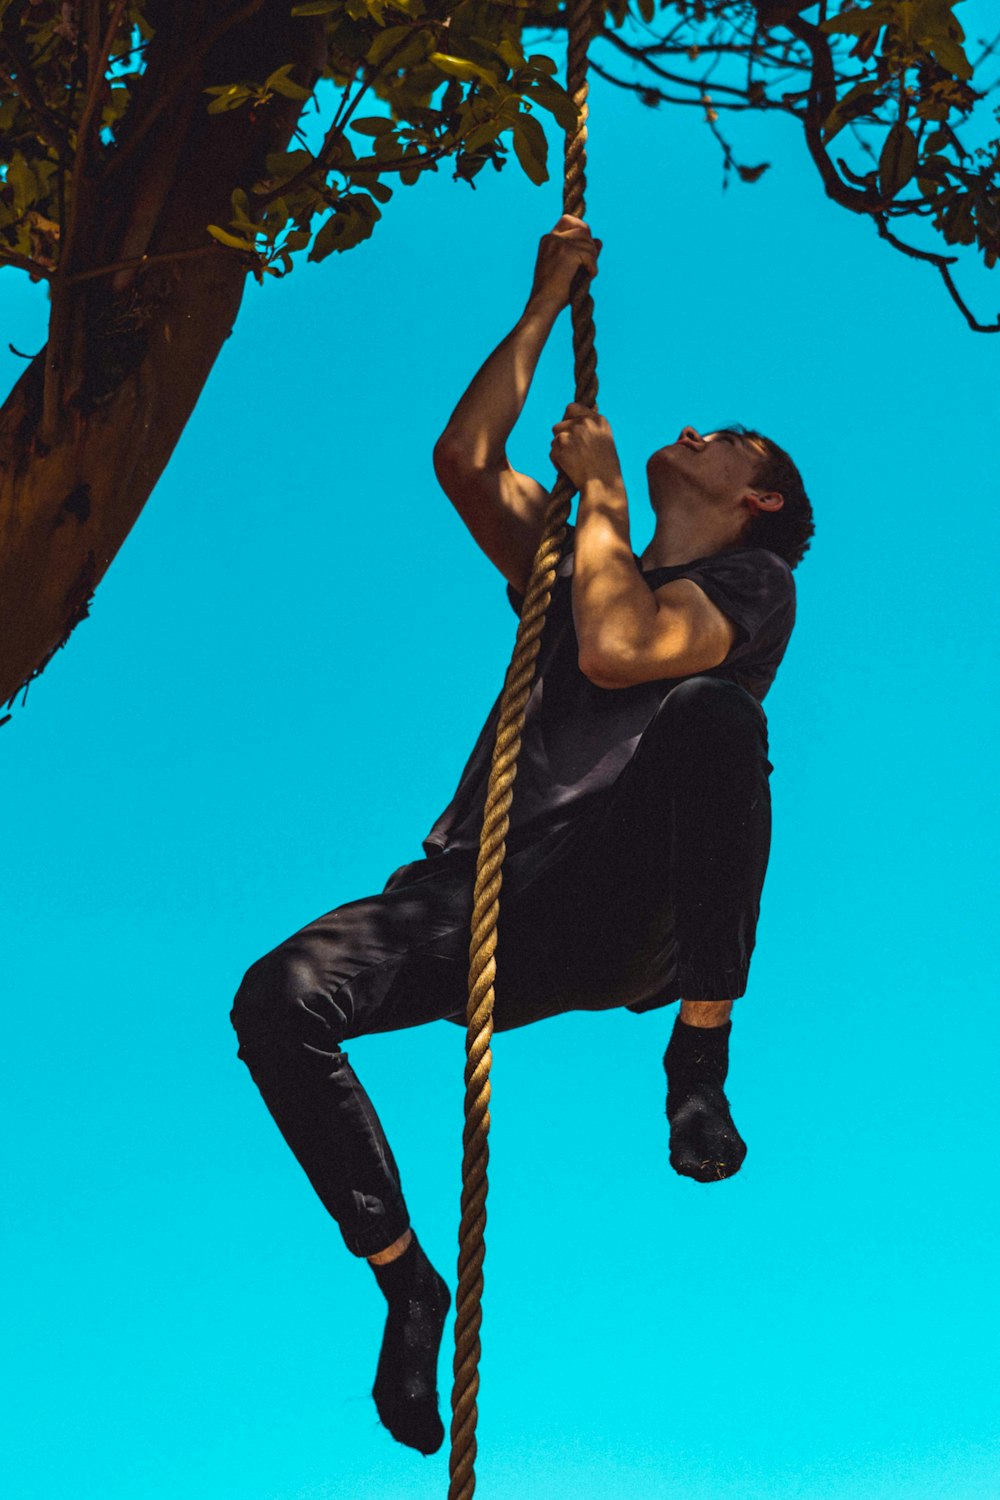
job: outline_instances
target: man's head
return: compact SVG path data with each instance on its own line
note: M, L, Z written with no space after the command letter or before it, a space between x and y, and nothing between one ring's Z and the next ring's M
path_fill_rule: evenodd
M657 517L682 514L706 528L718 541L716 552L763 546L779 555L794 569L808 548L815 529L812 510L800 473L787 453L772 440L738 423L702 435L692 427L684 427L677 441L654 452L646 463L651 505Z

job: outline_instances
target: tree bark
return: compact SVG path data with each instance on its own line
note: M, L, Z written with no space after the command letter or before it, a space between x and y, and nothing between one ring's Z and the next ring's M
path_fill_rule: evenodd
M250 78L261 81L276 67L293 62L296 81L311 89L326 62L322 19L290 17L291 0L264 0L255 13L218 39L120 171L91 175L81 187L75 261L54 287L49 337L59 328L59 348L46 348L29 364L0 411L0 702L9 701L40 671L86 615L95 589L141 511L179 439L239 310L248 266L239 253L213 247L206 224L229 224L231 191L264 176L266 153L286 148L304 104L275 94L263 108L208 115L204 86ZM143 84L120 134L123 147L142 118L142 107L220 18L219 6L199 0L175 0L163 9ZM131 272L66 283L67 276L141 254L161 256L203 247L206 254L162 262ZM60 397L55 428L42 427L47 365L59 373ZM233 13L255 8L232 4Z

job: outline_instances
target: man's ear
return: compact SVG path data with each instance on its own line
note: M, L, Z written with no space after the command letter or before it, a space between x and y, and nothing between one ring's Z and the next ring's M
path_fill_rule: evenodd
M751 514L763 512L772 513L781 509L784 503L784 497L777 491L760 492L749 490L745 492L744 500Z

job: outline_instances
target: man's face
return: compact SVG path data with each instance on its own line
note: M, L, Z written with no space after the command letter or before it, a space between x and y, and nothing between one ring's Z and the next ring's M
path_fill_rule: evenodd
M703 435L692 426L685 426L677 440L654 452L646 463L652 498L681 489L703 495L708 500L726 501L734 498L745 490L755 488L755 474L765 450L758 441L736 433L716 431Z

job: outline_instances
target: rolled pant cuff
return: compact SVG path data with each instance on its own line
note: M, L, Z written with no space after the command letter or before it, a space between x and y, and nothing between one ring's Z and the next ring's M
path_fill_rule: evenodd
M357 1231L350 1231L339 1225L347 1249L354 1255L360 1257L367 1257L385 1250L403 1236L411 1226L409 1216L405 1208L401 1207L393 1213L379 1217L376 1221Z
M749 969L749 960L743 963L727 968L682 962L678 965L676 986L683 1000L731 1000L744 995L747 986Z

